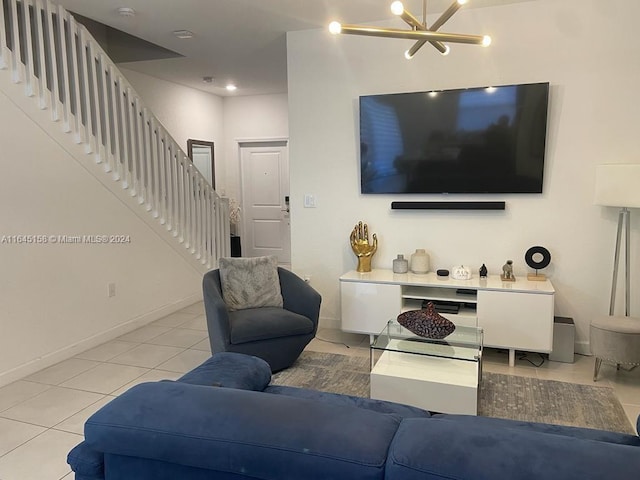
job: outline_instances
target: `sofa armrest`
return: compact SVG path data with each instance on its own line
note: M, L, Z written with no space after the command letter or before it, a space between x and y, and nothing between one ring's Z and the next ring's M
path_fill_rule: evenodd
M89 447L105 454L105 470L109 471L109 460L113 455L148 459L268 480L280 480L284 478L308 478L309 472L314 472L314 478L340 478L361 479L382 478L388 449L400 422L396 417L353 407L341 407L309 400L244 390L210 387L173 382L154 382L136 385L89 417L85 425L85 438Z
M408 419L403 421L390 448L385 478L389 480L420 480L429 479L486 480L499 478L525 480L551 479L574 480L624 480L637 477L640 467L640 447L618 444L525 430L521 428L503 428L489 427L485 424L472 424L433 417L428 419Z
M283 306L285 309L304 316L310 319L314 325L314 335L317 330L321 301L321 295L306 282L292 272L281 267L278 267L278 271L280 280L281 291L283 298Z
M83 441L71 450L67 457L67 462L71 467L77 480L105 480L104 465L104 454L91 448L87 443Z
M271 380L271 369L268 363L262 359L254 356L231 352L218 352L194 369L182 376L176 381L195 385L214 386L259 391L263 391L269 384Z

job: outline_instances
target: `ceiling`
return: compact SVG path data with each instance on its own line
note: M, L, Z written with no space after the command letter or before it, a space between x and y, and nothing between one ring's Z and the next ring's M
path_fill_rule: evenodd
M233 95L248 95L282 93L287 92L286 47L286 32L326 27L331 20L354 24L391 19L389 8L391 0L53 0L69 10L181 55L176 57L121 62L123 67L169 81L223 96L231 95L224 87L230 81L239 87ZM472 0L463 8L475 8L523 2L532 0ZM428 0L429 14L443 12L453 0ZM422 2L418 0L405 0L406 7L417 16L421 18ZM172 34L176 30L189 30L195 35L190 39L178 39ZM131 7L137 12L134 17L119 16L118 7ZM204 76L213 76L213 83L203 83Z

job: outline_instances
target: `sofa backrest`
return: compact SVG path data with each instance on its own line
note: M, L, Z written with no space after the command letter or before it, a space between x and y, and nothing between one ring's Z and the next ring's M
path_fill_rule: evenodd
M407 419L403 421L390 447L386 470L386 480L427 480L444 479L471 480L507 479L530 480L548 479L569 480L626 480L637 477L640 470L640 447L626 444L614 443L549 433L523 428L517 425L512 428L502 422L494 424L490 421L457 421L456 417L442 418L435 416L428 419Z
M88 419L85 425L85 441L94 450L105 453L105 470L109 469L109 458L116 456L136 457L235 474L252 478L280 480L284 478L309 479L348 478L352 480L368 480L383 479L388 448L400 424L399 417L354 407L341 406L295 397L228 388L209 387L178 382L156 382L137 385L112 401Z

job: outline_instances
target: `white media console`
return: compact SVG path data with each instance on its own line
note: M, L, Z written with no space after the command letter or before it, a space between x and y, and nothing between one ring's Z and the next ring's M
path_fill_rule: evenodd
M481 327L484 331L484 346L509 349L509 365L515 365L515 350L545 353L551 352L553 340L554 302L554 289L550 281L528 281L525 276L517 277L515 282L503 282L498 275L490 275L486 278L479 278L476 274L471 280L454 280L449 277L440 278L433 272L421 275L409 273L405 274L394 274L391 270L375 269L368 273L348 272L340 277L341 295L342 330L362 334L377 335L384 327L389 319L396 318L399 313L409 310L420 309L424 300L445 303L458 313L441 313L457 325Z

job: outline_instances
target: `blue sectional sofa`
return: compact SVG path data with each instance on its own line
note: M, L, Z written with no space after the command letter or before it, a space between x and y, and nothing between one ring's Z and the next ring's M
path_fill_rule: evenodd
M85 440L69 453L68 460L78 480L229 480L252 479L275 480L335 480L516 479L609 480L638 478L640 470L640 437L603 431L468 416L436 414L405 405L289 387L270 385L271 371L267 363L255 357L234 353L219 353L178 380L147 383L135 386L105 406L88 419L85 425Z

